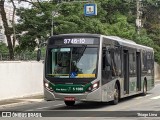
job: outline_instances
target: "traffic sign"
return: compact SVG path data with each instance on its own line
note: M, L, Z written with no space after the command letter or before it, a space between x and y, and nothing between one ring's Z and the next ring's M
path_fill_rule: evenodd
M97 5L95 4L85 4L84 7L84 15L86 16L90 16L97 15Z

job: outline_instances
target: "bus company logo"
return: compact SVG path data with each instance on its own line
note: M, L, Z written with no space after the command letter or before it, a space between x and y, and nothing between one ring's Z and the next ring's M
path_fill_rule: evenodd
M71 87L68 87L68 91L71 91L72 90Z
M11 112L2 112L2 117L12 117L12 116Z

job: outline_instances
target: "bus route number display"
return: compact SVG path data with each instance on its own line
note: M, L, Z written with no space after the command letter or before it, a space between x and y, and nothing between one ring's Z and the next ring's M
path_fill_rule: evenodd
M61 38L56 37L54 38L49 40L49 44L52 45L52 44L57 45L69 45L74 44L81 45L79 44L97 45L99 44L99 38L83 38L85 37L81 38L83 37L77 38L65 38L61 37L63 38L59 37Z
M83 38L78 38L80 39L74 38L72 39L64 39L64 44L85 44L86 42L87 41Z
M93 38L64 38L63 40L63 44L97 44L97 40Z

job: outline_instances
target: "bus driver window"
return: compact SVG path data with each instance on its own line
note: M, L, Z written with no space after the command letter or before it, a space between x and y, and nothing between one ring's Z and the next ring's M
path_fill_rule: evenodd
M103 51L103 59L102 63L103 61L102 66L102 71L103 69L102 75L104 79L111 79L112 75L111 66L111 58L110 51L108 49L104 48Z

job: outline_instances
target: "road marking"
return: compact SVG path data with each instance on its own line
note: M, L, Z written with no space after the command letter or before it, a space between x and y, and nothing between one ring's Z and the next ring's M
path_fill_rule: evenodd
M37 110L49 108L50 107L42 107L40 108L36 108Z
M160 99L160 96L155 96L157 97L153 97L150 99Z
M43 102L45 100L43 99L20 99L24 101L35 102Z

